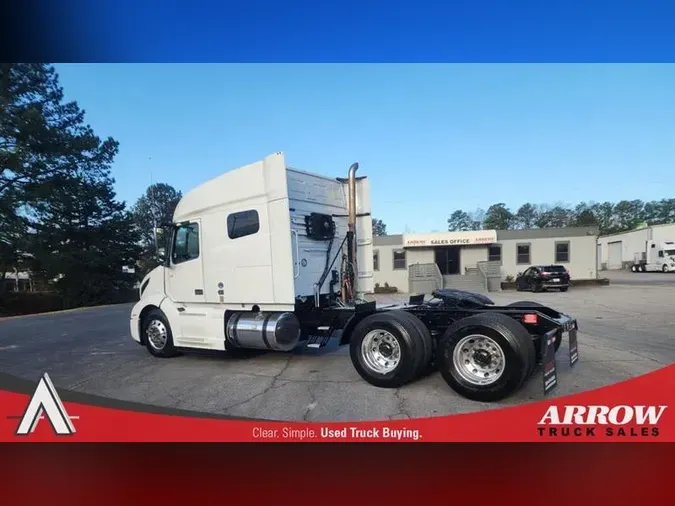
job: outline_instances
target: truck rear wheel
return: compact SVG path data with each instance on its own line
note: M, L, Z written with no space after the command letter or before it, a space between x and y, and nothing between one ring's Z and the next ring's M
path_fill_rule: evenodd
M180 355L175 347L171 330L168 320L162 311L158 309L153 309L144 317L142 325L142 333L145 344L149 352L154 356L162 358L168 358Z
M439 344L437 356L438 366L445 381L455 391L468 399L485 402L492 402L506 398L520 388L536 365L536 351L530 335L524 326L505 314L497 313L484 313L471 316L456 322L449 327Z
M396 388L404 385L416 378L429 363L431 355L431 340L428 330L411 314L397 309L369 315L357 324L352 333L350 341L350 356L355 369L364 380L373 385L382 388Z
M431 372L431 368L434 349L434 344L428 328L426 326L420 319L406 311L397 312L401 317L408 318L412 324L416 326L419 333L419 337L424 348L424 356L415 377L425 375Z

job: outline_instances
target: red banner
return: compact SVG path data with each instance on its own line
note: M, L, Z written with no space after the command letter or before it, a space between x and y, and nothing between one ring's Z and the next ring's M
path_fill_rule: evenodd
M260 420L242 420L204 415L198 417L148 413L61 401L49 379L41 380L33 395L8 391L0 391L0 441L125 442L447 442L517 442L584 441L655 442L675 441L675 415L671 409L675 402L675 364L643 376L602 388L573 395L511 407L494 409L467 414L393 421L351 422L280 422Z

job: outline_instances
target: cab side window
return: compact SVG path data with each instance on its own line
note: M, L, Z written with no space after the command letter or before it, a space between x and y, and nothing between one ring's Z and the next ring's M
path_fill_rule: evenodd
M199 225L196 223L189 223L191 224L182 225L177 228L175 232L172 250L172 263L177 264L199 258Z
M260 221L258 212L254 209L230 214L227 218L227 227L228 237L231 239L236 239L256 234L260 229Z

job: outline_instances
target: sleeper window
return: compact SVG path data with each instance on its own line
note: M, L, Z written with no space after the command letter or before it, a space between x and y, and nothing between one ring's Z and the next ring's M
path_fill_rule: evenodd
M249 210L230 214L227 219L227 225L228 237L231 239L235 239L255 234L260 230L259 213L255 210Z

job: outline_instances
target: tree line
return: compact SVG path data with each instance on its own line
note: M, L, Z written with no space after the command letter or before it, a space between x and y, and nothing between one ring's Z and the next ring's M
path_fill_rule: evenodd
M660 200L645 202L641 200L624 200L617 202L582 202L574 206L525 203L516 210L509 209L504 203L493 204L486 210L479 209L475 211L455 210L448 220L448 231L457 231L491 229L503 230L516 229L576 227L596 226L601 235L611 234L632 230L644 224L655 225L675 222L675 198L665 198Z
M71 307L118 301L122 293L135 291L136 282L157 265L154 226L169 222L182 193L166 183L151 184L131 208L118 199L114 189L112 167L120 145L113 137L100 138L85 120L85 111L74 101L66 101L55 69L49 64L1 63L0 68L0 229L0 307L6 286L4 276L15 271L30 272L34 285L54 291L62 297L65 307ZM534 228L597 225L603 234L633 229L643 221L653 224L675 222L675 198L655 202L630 201L579 204L575 207L526 204L512 212L502 202L491 206L485 211L454 211L448 220L448 230ZM380 219L372 218L373 235L387 235L386 224Z
M36 285L47 285L61 295L66 307L115 301L119 294L133 287L134 275L124 271L124 267L133 265L140 251L133 217L124 204L116 198L111 168L120 146L114 138L100 138L85 120L85 113L75 101L66 101L55 68L46 64L1 63L0 68L0 224L0 278L15 270L31 272ZM6 283L1 279L0 290L5 291Z
M52 291L60 296L65 308L119 301L129 293L135 294L137 282L157 264L155 226L171 221L182 192L165 183L152 184L130 208L116 197L112 167L120 145L113 137L100 138L86 121L85 112L76 101L66 101L55 67L48 64L1 63L0 68L0 225L0 311L7 296L6 273L25 272L30 274L35 289ZM387 228L381 220L373 220L373 232L383 236Z

